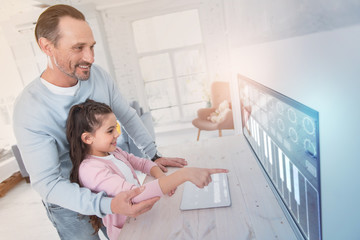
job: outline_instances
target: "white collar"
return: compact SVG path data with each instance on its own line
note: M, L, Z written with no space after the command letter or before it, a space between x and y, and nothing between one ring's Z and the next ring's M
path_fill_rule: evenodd
M106 156L99 156L91 155L91 156L102 159L106 160L110 160L116 157L112 154L110 154Z
M80 81L78 80L77 84L71 87L61 87L54 85L42 78L40 78L41 82L53 93L59 95L74 96L79 88L80 86Z

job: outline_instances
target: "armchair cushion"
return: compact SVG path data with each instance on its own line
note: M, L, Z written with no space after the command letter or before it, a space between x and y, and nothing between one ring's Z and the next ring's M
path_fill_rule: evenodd
M226 100L224 100L224 101L220 103L218 108L207 117L207 119L214 123L219 123L223 121L227 113L231 111L229 102Z

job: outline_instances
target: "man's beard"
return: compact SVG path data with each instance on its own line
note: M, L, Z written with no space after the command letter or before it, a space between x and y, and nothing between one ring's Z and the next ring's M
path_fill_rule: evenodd
M56 59L54 56L54 62L57 68L63 73L70 77L81 81L85 81L89 79L90 75L91 64L87 62L83 62L75 65L74 68L74 72L72 73L66 72L65 69L58 64ZM85 74L79 75L81 74L76 74L76 69L78 68L83 69L79 66L81 65L84 66L88 66L89 68L86 72L85 70Z

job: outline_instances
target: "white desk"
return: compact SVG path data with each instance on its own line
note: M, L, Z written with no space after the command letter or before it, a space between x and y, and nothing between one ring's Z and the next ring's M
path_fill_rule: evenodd
M136 218L129 218L121 232L120 239L148 240L155 239L167 240L182 239L210 239L239 240L246 239L269 240L273 239L282 240L288 240L297 239L280 207L247 143L243 136L231 136L201 141L196 143L178 145L161 148L160 151L166 156L184 157L188 161L189 166L204 167L218 167L230 169L228 175L232 207L186 211L179 210L183 189L183 185L179 187L172 197L165 196L148 212ZM147 177L145 182L153 179L151 177ZM170 173L177 169L169 169Z

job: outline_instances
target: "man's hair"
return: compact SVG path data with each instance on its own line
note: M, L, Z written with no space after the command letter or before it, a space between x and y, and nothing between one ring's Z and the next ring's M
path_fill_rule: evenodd
M85 16L78 10L73 7L68 5L59 4L50 7L43 12L39 17L35 29L35 36L37 43L41 36L49 40L56 46L60 36L58 27L60 18L68 16L76 19L85 21Z

